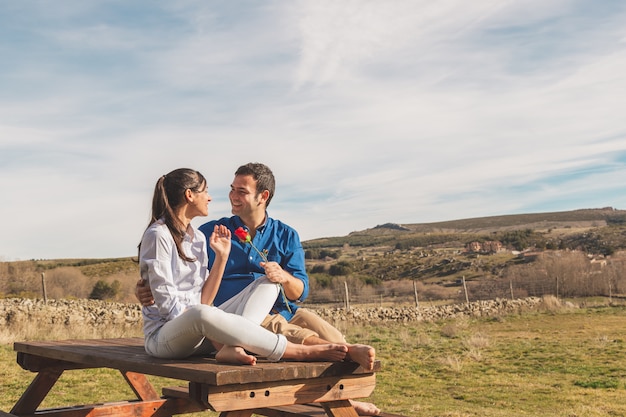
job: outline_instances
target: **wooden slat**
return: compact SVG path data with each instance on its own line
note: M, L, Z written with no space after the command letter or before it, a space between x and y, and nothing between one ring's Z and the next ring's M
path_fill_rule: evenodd
M355 362L294 362L282 361L274 364L260 359L256 366L240 366L217 363L214 358L193 357L182 360L167 360L151 357L145 353L142 338L116 339L16 342L13 347L27 361L34 361L39 359L28 358L27 354L37 357L50 358L50 367L55 366L55 361L71 362L76 367L104 367L219 386L224 385L253 382L276 381L339 375L365 373ZM377 362L374 370L380 370L380 362ZM46 365L44 360L44 364L38 363L39 370Z
M199 404L188 400L180 399L161 399L150 401L125 401L109 403L58 408L37 410L36 412L23 413L19 413L19 417L109 417L113 416L120 417L169 417L175 414L181 414L205 411L206 409Z
M234 411L227 411L220 413L219 417L248 417L252 416L252 411L248 410L238 410Z
M64 370L56 369L40 371L11 410L11 414L24 414L34 412L45 398L51 389L62 374Z
M282 406L255 409L254 413L262 416L271 417L327 417L326 411L320 406L316 406L301 404L298 405Z
M359 415L358 415L351 405L349 401L336 401L327 403L328 405L324 407L313 405L296 405L279 407L275 407L259 409L255 409L253 413L268 417L347 417L364 417Z
M348 400L343 400L341 401L334 401L322 403L322 406L326 412L329 417L359 417L357 413Z
M175 387L163 387L162 389L162 393L164 397L185 398L189 398L189 387L177 386Z
M136 395L138 399L143 400L155 400L160 398L159 394L156 391L145 375L137 373L125 371L120 371L129 385Z
M312 379L261 383L254 383L242 385L219 386L221 387L190 383L190 398L200 402L217 411L251 409L284 405L354 399L369 397L375 388L375 374L365 375L338 377L324 377Z
M228 409L247 409L264 410L270 414L257 413L257 414L282 416L279 411L276 415L273 410L289 410L285 416L297 415L290 406L297 403L305 403L360 398L368 397L373 391L375 386L375 375L363 375L341 378L331 377L318 379L314 381L306 380L285 382L282 386L277 383L271 385L265 384L248 384L241 387L216 388L199 384L190 384L190 389L183 387L164 387L162 392L165 397L188 398L204 403L207 407L218 411ZM308 405L302 407L300 411L306 410L310 414L302 414L308 416L326 416L327 414L322 408ZM288 404L290 405L282 409L280 407Z
M17 352L17 363L24 369L33 372L37 372L44 369L48 370L55 369L64 370L81 369L92 368L84 364L79 364L65 361L57 360L30 355L23 352Z
M327 417L328 415L320 404L297 404L299 405L279 406L263 408L253 410L256 415L271 417ZM375 417L408 417L402 415L382 412ZM366 417L364 416L358 415L361 417Z

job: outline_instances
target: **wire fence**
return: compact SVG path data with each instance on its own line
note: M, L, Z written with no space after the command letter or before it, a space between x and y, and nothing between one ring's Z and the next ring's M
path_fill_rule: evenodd
M583 275L530 276L518 275L494 279L474 279L468 282L463 278L453 283L442 284L425 284L416 280L403 280L387 282L383 285L375 286L356 283L348 278L344 280L336 279L330 287L312 289L306 303L349 308L351 304L378 306L403 305L413 305L418 306L422 303L439 303L443 301L464 302L468 303L481 300L506 299L516 299L530 297L540 297L551 295L560 298L587 297L599 296L608 298L619 297L626 293L626 276L607 273L596 273Z

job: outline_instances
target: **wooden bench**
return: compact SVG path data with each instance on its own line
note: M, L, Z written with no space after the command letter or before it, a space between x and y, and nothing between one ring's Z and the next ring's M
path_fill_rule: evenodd
M380 362L376 362L374 371L366 372L354 362L284 362L273 363L261 360L254 366L240 366L216 363L214 358L194 357L182 360L165 360L152 357L145 353L142 338L113 339L18 342L13 345L20 367L38 373L10 412L16 416L50 416L69 417L102 416L167 416L209 410L220 412L220 417L249 417L253 414L272 417L287 416L314 416L359 417L349 400L367 397L373 392L375 385L375 371L380 370ZM38 410L40 405L64 371L90 368L118 369L136 395L136 399L103 404L83 405L62 408ZM160 395L148 380L147 374L186 381L187 387L166 387ZM322 407L312 407L311 402Z

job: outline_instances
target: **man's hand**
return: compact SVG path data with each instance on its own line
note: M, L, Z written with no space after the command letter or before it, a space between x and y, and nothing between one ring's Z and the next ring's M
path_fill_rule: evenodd
M265 269L265 275L269 281L280 284L282 285L285 296L290 300L296 300L300 298L304 290L304 285L302 281L283 269L279 263L272 261L267 262L261 262L260 265Z
M143 306L149 306L154 304L154 300L149 285L147 285L147 281L140 279L137 283L135 288L135 292L134 294L137 299L141 304Z
M261 262L260 265L265 269L265 274L269 281L276 283L283 284L287 281L289 277L282 268L277 262L269 261L271 262Z

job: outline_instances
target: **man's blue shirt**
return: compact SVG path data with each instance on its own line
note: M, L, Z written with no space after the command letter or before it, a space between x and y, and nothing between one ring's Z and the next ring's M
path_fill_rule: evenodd
M232 248L225 269L223 278L213 305L218 306L238 293L254 280L264 275L264 270L259 264L262 260L261 256L248 244L240 241L233 232L239 227L245 227L238 215L208 222L198 228L206 235L208 240L216 224L225 225L232 233ZM309 294L309 282L305 266L305 256L298 233L291 227L266 215L266 221L264 225L258 228L252 242L259 251L267 250L268 261L275 261L286 271L304 283L304 290L298 301L303 301ZM297 308L294 302L290 301L291 314L285 305L282 295L279 295L272 311L274 313L280 313L289 321ZM215 259L215 252L208 246L209 260L209 268L211 268Z

